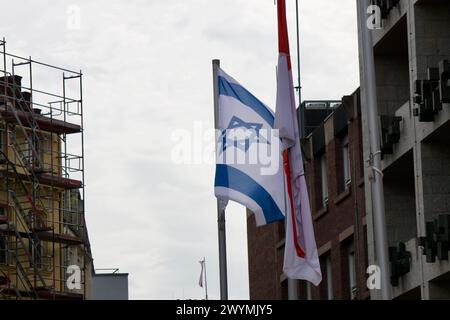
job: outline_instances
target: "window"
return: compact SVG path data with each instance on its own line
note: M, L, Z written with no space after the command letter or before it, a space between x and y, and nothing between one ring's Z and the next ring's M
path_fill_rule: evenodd
M347 189L351 181L350 159L348 136L345 136L342 140L342 151L343 167L343 171L344 185L345 189Z
M334 299L333 292L333 286L332 269L331 258L329 254L326 258L326 271L327 289L327 298L328 300L332 300Z
M328 186L327 165L327 161L326 156L324 153L320 158L320 168L321 182L322 202L323 208L324 206L325 208L328 203Z
M73 264L74 264L72 257L71 247L66 247L64 248L63 249L63 279L65 283L66 283L70 275L70 274L67 273L68 267ZM64 286L65 291L68 292L70 291L67 286Z
M281 299L284 300L288 300L289 296L288 291L288 280L286 279L281 282Z
M36 268L41 269L42 265L43 249L41 242L39 241L31 240L30 238L29 243L29 252L32 257L32 262L30 263L30 267L34 267L35 264Z
M278 230L278 234L277 241L281 241L281 240L285 239L285 221L280 221L282 222L277 222Z
M359 164L359 178L357 179L364 179L364 158L362 150L358 150L357 152L355 149L354 154L359 154L359 160L358 158ZM358 139L361 139L362 135L362 126L361 121L358 121ZM360 148L362 147L357 147L356 143L355 145L354 143L354 148ZM359 141L358 140L358 144L360 144L363 142ZM354 164L353 164L354 166L356 165Z
M40 153L41 146L39 141L39 137L36 135L34 139L31 135L27 137L23 137L24 141L15 147L22 151L22 157L25 165L30 167L41 168L42 161L41 156L41 151Z
M5 151L3 150L4 144L4 129L2 128L0 128L0 150Z
M25 148L21 151L23 151L22 156L22 160L23 160L25 165L27 166L31 166L32 164L33 158L32 143L30 143L25 137L23 144L17 149L20 149L20 147Z
M39 165L40 165L42 169L49 170L50 172L51 168L51 160L49 161L50 163L45 163L45 156L51 155L51 151L50 138L46 135L42 135L42 136L39 141L38 151L39 155Z
M7 240L6 236L0 235L0 264L5 264L7 259Z
M350 294L351 300L356 299L356 292L357 288L356 279L355 256L354 245L352 242L348 247L348 260L349 274Z
M7 236L1 235L0 233L0 264L5 264L7 261L7 244L8 240ZM2 206L0 206L0 216L6 216L6 208Z

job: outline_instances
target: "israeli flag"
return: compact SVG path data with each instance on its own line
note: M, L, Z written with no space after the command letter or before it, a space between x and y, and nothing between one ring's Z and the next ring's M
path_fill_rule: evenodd
M286 207L284 188L284 178L281 143L277 132L274 128L274 114L270 109L235 80L219 68L218 73L218 106L216 112L218 130L216 171L215 182L215 196L225 202L232 200L245 206L255 214L257 226L260 226L284 219Z

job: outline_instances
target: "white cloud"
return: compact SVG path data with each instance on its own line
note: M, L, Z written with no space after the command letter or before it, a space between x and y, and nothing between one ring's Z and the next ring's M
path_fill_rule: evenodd
M50 63L74 69L83 69L84 76L86 175L86 194L87 216L96 267L120 267L122 272L130 272L130 292L132 298L202 298L204 292L197 286L200 258L207 256L209 289L211 298L218 298L217 228L213 186L214 166L175 166L170 163L170 132L179 128L191 129L195 121L202 121L207 128L213 126L211 59L221 58L223 68L269 105L275 102L275 67L277 59L276 11L272 0L226 1L207 0L133 1L26 1L5 2L2 9L4 13L1 25L10 51ZM354 90L358 85L355 1L303 0L301 4L301 43L303 98L308 99L338 99ZM230 297L248 299L248 274L246 244L245 209L237 205L231 205L228 211L228 250ZM74 4L81 8L81 30L67 30L67 7ZM295 57L294 1L288 1L291 52ZM35 86L43 89L48 81L42 78Z

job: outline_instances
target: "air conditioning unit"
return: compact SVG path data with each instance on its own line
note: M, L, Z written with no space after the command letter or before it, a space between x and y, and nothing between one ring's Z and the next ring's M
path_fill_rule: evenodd
M440 261L444 260L448 261L449 257L450 243L450 215L446 214L437 216L439 217L433 221L426 222L426 237L419 237L419 246L423 247L423 254L426 255L426 263L434 263L436 260L436 256Z
M406 246L404 243L400 242L397 247L389 247L389 256L391 275L390 279L393 287L399 286L399 279L403 276L410 272L411 268L411 253L406 250Z
M381 132L381 150L383 154L393 154L394 150L393 148L394 144L398 143L400 139L400 122L402 121L402 117L399 117L382 115L380 116Z
M437 67L432 67L428 68L428 79L422 80L416 80L415 87L414 102L417 106L414 110L414 116L418 116L420 122L430 122L434 121L434 117L442 110L444 103L450 103L450 64L448 60L442 60Z

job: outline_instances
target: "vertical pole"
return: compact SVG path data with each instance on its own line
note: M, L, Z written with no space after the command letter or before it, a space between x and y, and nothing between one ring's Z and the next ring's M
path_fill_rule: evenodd
M301 83L301 76L300 72L301 68L300 63L300 50L299 17L299 11L298 0L296 0L296 24L297 46L297 62L298 84L298 99L300 114L299 128L300 138L305 138L306 134L305 125L305 114L304 109L302 106L302 96L301 92L302 88Z
M65 133L62 133L62 138L59 142L57 153L61 159L60 168L58 174L65 178L70 178L64 174L68 173L67 172L67 137ZM58 210L58 228L57 232L61 235L64 231L64 212L67 207L68 190L63 190L60 195L63 197L62 210ZM66 279L66 273L64 257L64 248L60 245L58 250L59 254L59 263L60 267L58 271L60 279ZM63 117L63 122L66 123L66 80L65 72L63 72L62 76L63 81L62 85L63 103L62 107ZM61 286L66 286L66 282L65 284L60 283ZM64 166L62 160L64 157ZM63 145L60 144L62 140ZM84 180L82 183L84 184Z
M7 91L7 70L6 47L6 40L4 36L2 40L3 70L3 77L4 75L3 84L3 93L5 101L5 108L6 114L8 114ZM4 120L5 133L4 134L4 142L2 146L2 151L6 161L6 172L9 173L9 161L7 161L9 158L8 152L9 138L9 128L8 117L5 117ZM10 252L12 244L11 238L8 234L5 239L7 240L6 247L6 263L8 267L7 270L7 277L11 280L11 259ZM6 191L6 205L7 203L6 214L9 221L11 218L10 198L9 187L9 179L4 179L5 183ZM14 277L16 288L17 286L17 265L16 267L16 276ZM8 289L10 289L13 281L8 281ZM7 228L9 232L11 227L8 223ZM17 238L16 240L16 249L17 247Z
M298 287L298 280L294 279L288 278L288 300L299 300Z
M83 79L82 81L83 76L82 69L79 72L79 89L80 107L79 111L80 115L81 133L81 166L82 170L81 174L82 178L82 212L78 214L79 223L81 226L83 235L86 235L87 229L86 230L85 215L86 200L85 197L85 185L84 156L84 131L83 108ZM88 262L86 258L88 249L84 243L83 248L85 253L83 257L83 262L84 268L83 272L84 276L83 287L84 296L84 300L86 300L90 297L87 297L87 286L86 288L87 283L86 279L87 269L87 264Z
M366 24L367 10L369 4L369 0L357 1L360 32L361 32L362 63L364 77L363 82L365 87L365 91L368 121L369 131L371 171L373 169L373 177L371 180L371 185L373 212L374 230L377 261L381 274L381 300L390 300L389 264L388 257L388 250L384 202L384 195L381 166L380 136L379 134L377 96L372 34Z
M204 266L204 270L205 286L205 299L208 300L208 293L207 278L206 263L206 259L204 256L203 262Z
M300 138L304 138L304 115L303 110L301 104L301 89L300 66L300 54L299 31L299 23L298 4L298 0L296 0L296 26L297 48L297 65L298 87L297 86L298 93L298 100L300 111L300 115L299 128ZM299 280L288 278L288 300L299 300L298 285Z
M220 296L221 300L228 300L227 270L226 243L226 234L225 211L225 207L221 203L221 201L217 198L218 225L219 258L220 280ZM213 67L213 80L214 86L213 90L214 94L214 113L215 129L218 130L218 120L217 116L218 100L219 93L218 86L218 70L220 66L220 60L217 59L212 61Z

